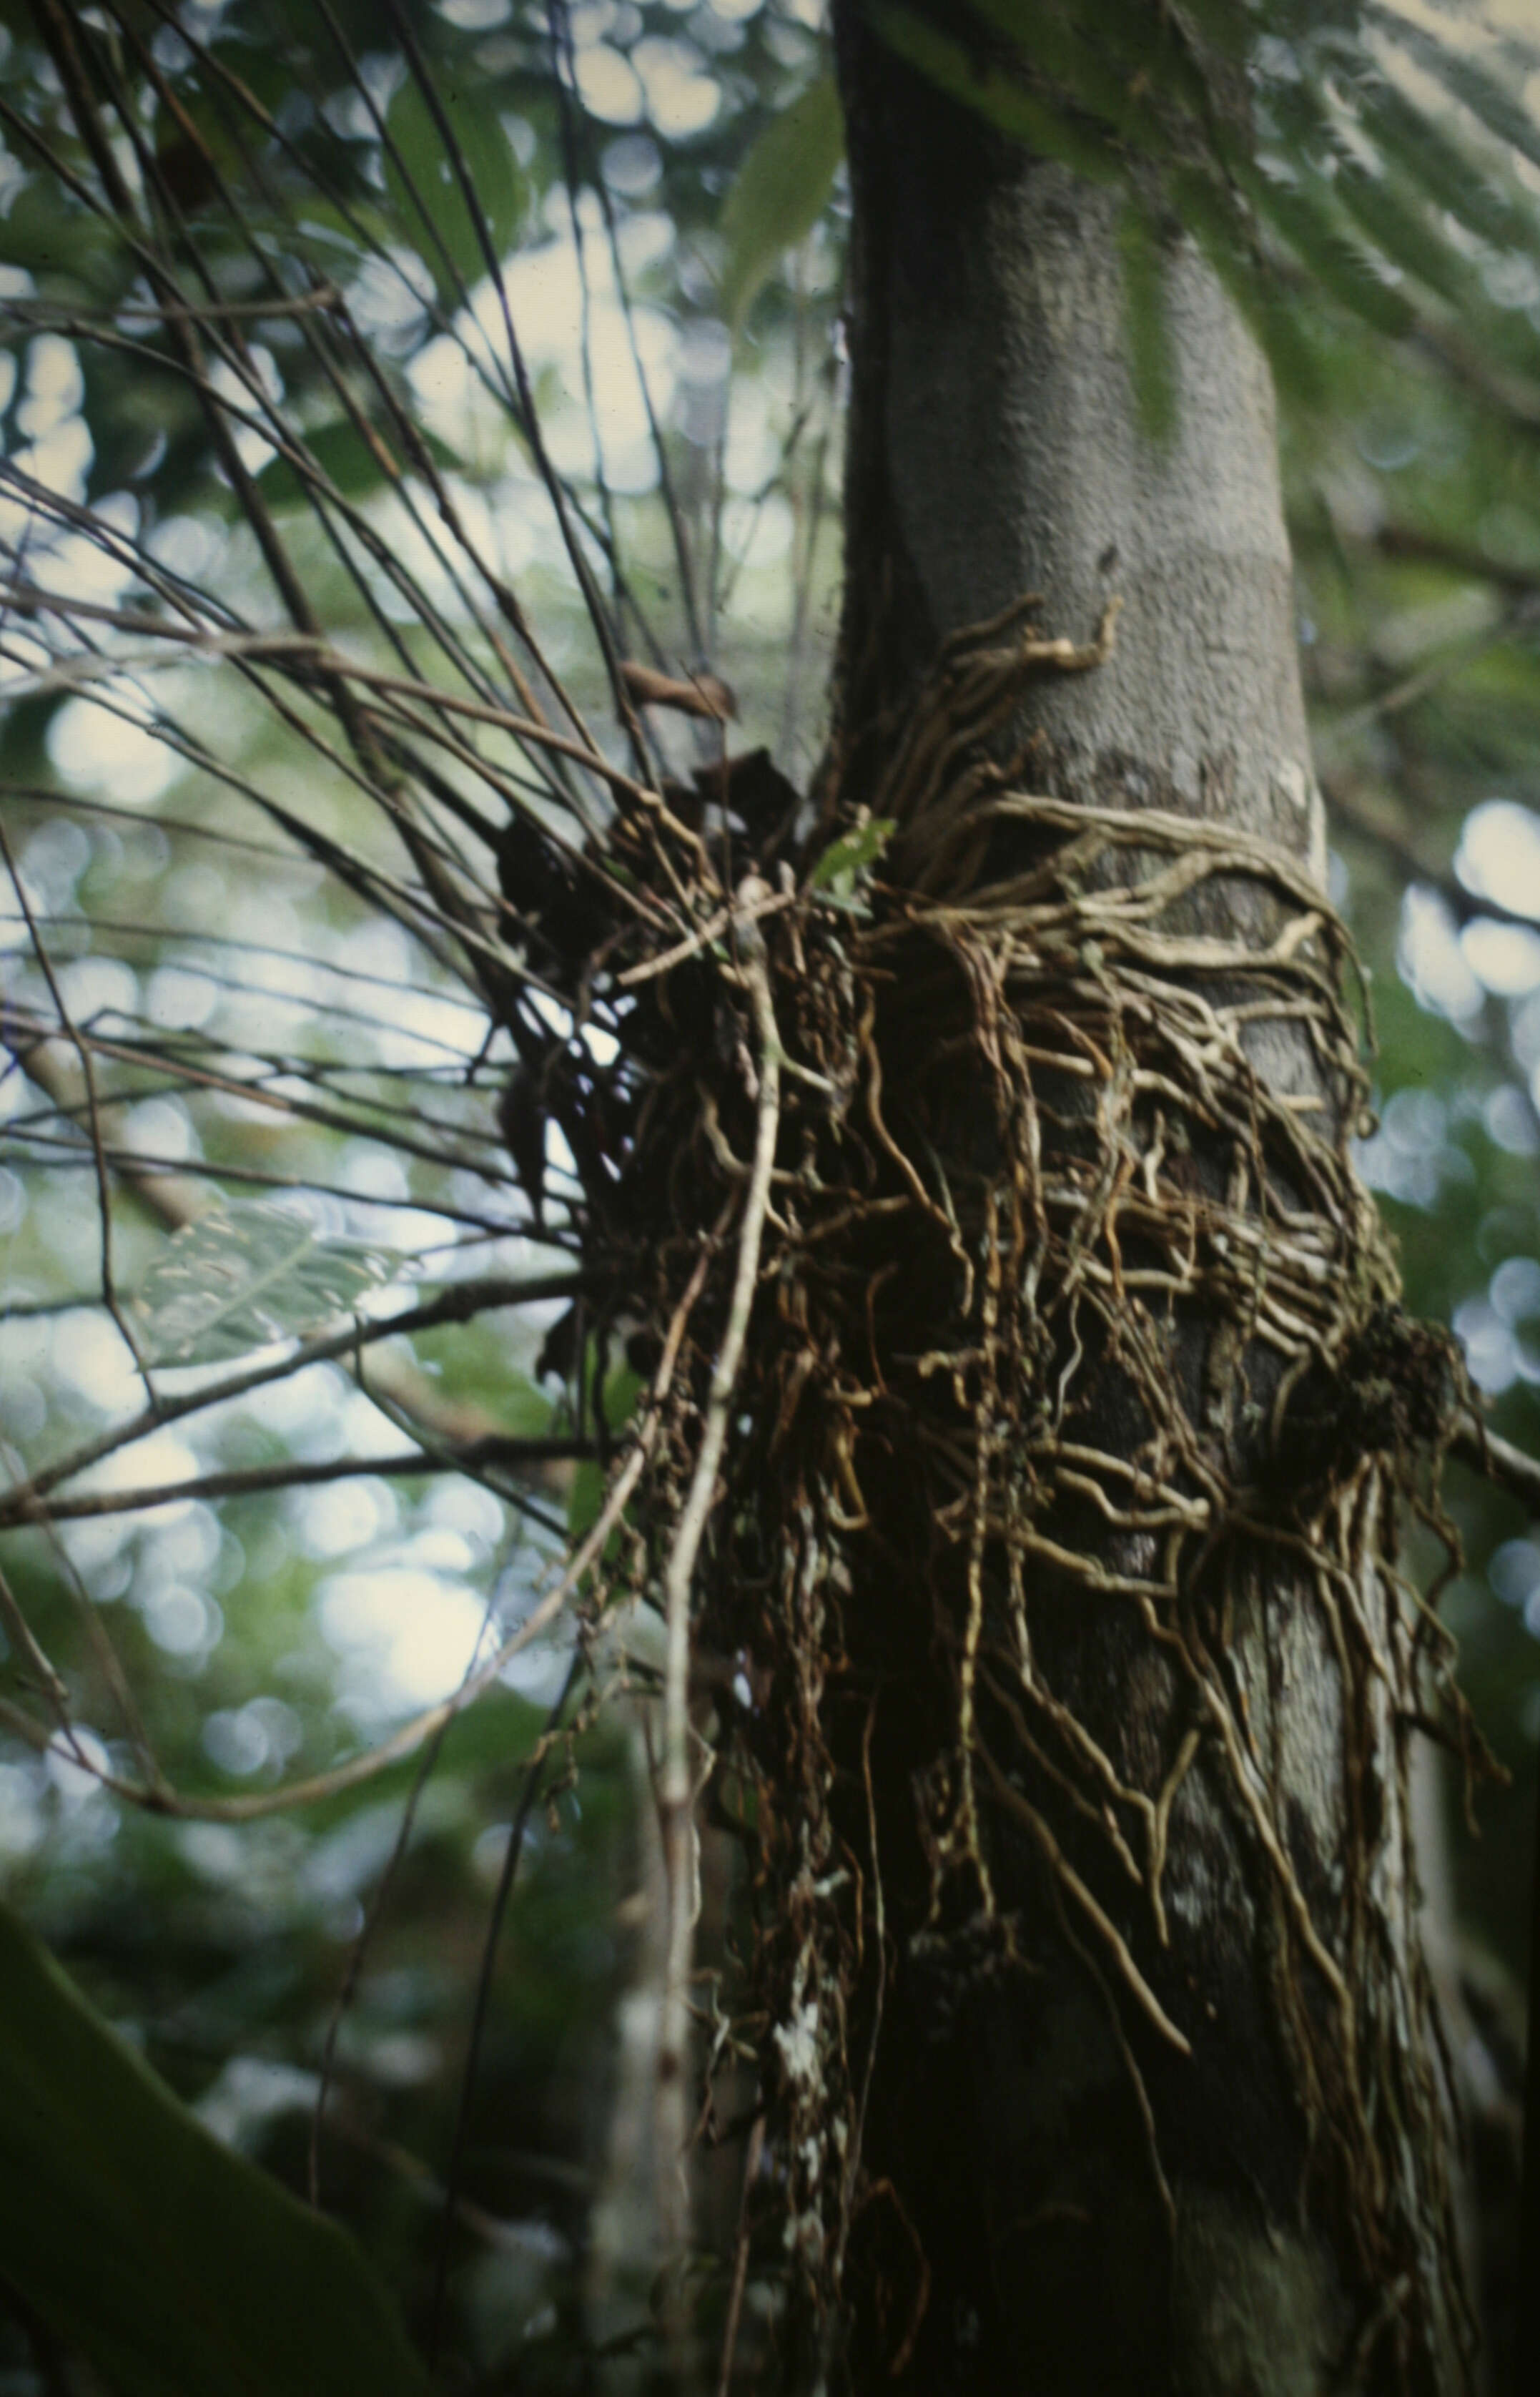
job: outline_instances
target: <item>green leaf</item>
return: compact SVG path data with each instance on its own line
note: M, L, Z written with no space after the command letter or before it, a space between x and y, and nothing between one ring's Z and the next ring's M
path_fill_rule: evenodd
M355 424L341 419L299 437L323 477L344 498L359 499L385 480L385 470ZM269 506L290 505L308 497L313 485L286 457L280 454L271 459L257 476L258 488Z
M353 421L341 418L297 437L325 480L345 500L361 501L387 481L387 470L377 452ZM282 454L270 459L257 477L258 489L270 506L291 505L308 499L315 486ZM418 437L438 464L452 469L461 463L452 451L425 427L418 426ZM386 439L387 450L396 446Z
M861 910L855 891L859 877L874 864L884 852L896 827L893 818L873 818L834 840L810 870L809 888L820 892L825 901L855 912Z
M501 259L512 246L522 212L524 191L519 168L495 111L476 105L475 95L444 74L435 91L458 157L452 156L427 97L416 82L408 80L396 93L386 114L387 146L382 166L395 232L410 241L435 276L442 297L452 305L489 272L488 261L462 182L461 169L471 184L497 256Z
M1536 237L1533 221L1510 194L1498 186L1463 154L1458 144L1391 84L1377 87L1364 115L1365 127L1384 154L1401 169L1411 187L1419 190L1427 203L1445 209L1493 247L1533 248Z
M302 2205L265 2174L221 2146L90 2006L28 1929L0 1906L0 2272L64 2343L94 2365L122 2397L427 2397L430 2382L362 2256L340 2228Z
M726 253L720 284L723 317L735 331L741 326L753 301L781 256L808 236L827 202L843 153L843 129L834 77L830 74L817 80L768 125L752 145L723 206L720 225Z
M122 270L127 259L127 247L114 224L67 202L39 176L23 181L0 220L0 263L26 269L46 290L83 288L99 295L128 278Z
M1413 327L1413 313L1403 294L1382 278L1372 260L1351 240L1332 206L1299 185L1289 187L1258 175L1248 179L1255 204L1292 248L1322 289L1369 324L1394 339L1403 337Z
M1333 186L1343 204L1381 253L1409 277L1414 277L1457 310L1469 304L1471 278L1468 262L1458 255L1437 231L1416 197L1399 179L1371 174L1359 167L1345 166L1335 178Z
M1496 81L1479 61L1455 50L1450 44L1385 7L1371 7L1367 15L1389 38L1413 57L1419 65L1499 140L1535 165L1540 165L1540 127L1518 90Z
M232 1201L207 1213L177 1233L145 1276L135 1304L145 1323L148 1363L159 1365L204 1364L232 1359L275 1341L316 1332L349 1311L365 1289L389 1282L403 1268L401 1253L380 1247L324 1239L299 1216L277 1205L261 1201Z

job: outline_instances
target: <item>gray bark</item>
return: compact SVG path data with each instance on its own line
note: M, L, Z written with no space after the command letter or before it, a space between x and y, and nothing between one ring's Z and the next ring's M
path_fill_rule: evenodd
M1113 199L996 140L875 49L851 7L836 9L855 194L846 597L837 748L854 779L947 636L1036 591L1044 632L1089 639L1109 598L1123 601L1114 655L1099 671L1043 680L1028 703L1029 786L1063 797L1186 811L1262 835L1323 878L1325 838L1305 729L1268 369L1232 305L1190 243L1172 242L1167 286L1180 405L1168 444L1147 437L1129 376ZM1028 1860L996 1855L997 1873L1030 1923L1031 1975L984 1982L912 1939L887 2024L867 2128L867 2167L900 2190L931 2275L931 2299L902 2384L931 2390L1273 2397L1460 2386L1445 2322L1446 2378L1394 2363L1342 2217L1343 2192L1323 2185L1270 1991L1276 1904L1218 1771L1199 1763L1174 1805L1166 1895L1172 1947L1156 1952L1127 1890L1096 1886L1194 2051L1186 2060L1115 2027L1105 1988L1049 1922ZM1343 1691L1327 1627L1298 1588L1259 1568L1240 1607L1232 1652L1299 1880L1331 1927L1360 1798L1345 1785ZM1156 1788L1183 1728L1178 1683L1131 1618L1046 1587L1034 1599L1035 1628L1057 1689L1132 1780ZM1399 1727L1387 1696L1376 1717L1373 1851L1386 2004L1415 1977L1416 1895L1406 1871ZM1304 1048L1275 1028L1252 1059L1278 1087L1319 1089ZM1126 2038L1136 2050L1175 2216L1170 2227L1127 2068ZM856 2386L879 2384L858 2328L850 2366ZM890 1860L902 1846L903 1792L883 1827ZM1430 2280L1444 2228L1425 2223ZM889 1907L903 1915L902 1868L893 1865ZM1196 1389L1205 1371L1200 1326L1190 1367Z
M1295 649L1291 567L1279 498L1273 398L1267 368L1233 306L1189 241L1170 246L1166 291L1179 399L1170 443L1159 447L1142 431L1126 360L1126 303L1116 240L1117 198L1045 164L989 183L971 210L937 190L919 256L897 239L888 261L891 338L882 438L897 541L923 596L927 640L991 615L1027 590L1043 595L1046 629L1089 638L1109 597L1122 599L1115 655L1093 677L1046 683L1035 721L1052 745L1056 785L1073 795L1145 798L1239 823L1325 867L1321 814L1311 770ZM913 185L904 215L924 208Z

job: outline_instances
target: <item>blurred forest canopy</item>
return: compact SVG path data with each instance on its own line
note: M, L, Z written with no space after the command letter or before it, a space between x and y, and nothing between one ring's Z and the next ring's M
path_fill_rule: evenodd
M825 700L838 597L846 174L820 0L0 0L0 2390L234 2387L228 2337L256 2390L420 2387L422 2351L461 2390L663 2387L652 2073L672 1964L654 1794L691 1748L679 1619L629 1501L670 1386L632 1159L728 912L811 892L829 924L863 919L886 835L823 806ZM1197 235L1261 335L1278 377L1306 684L1332 840L1332 890L1370 969L1377 1121L1357 1156L1398 1238L1412 1311L1453 1325L1495 1436L1540 1451L1540 51L1522 7L971 0L966 12L880 0L872 17L893 48L998 127L1122 192L1128 329L1153 441L1175 407L1160 261L1178 226ZM1512 1778L1449 1824L1466 1989L1493 2058L1492 2141L1512 2150L1540 1712L1540 1502L1456 1460L1446 1487L1465 1560L1440 1599L1476 1721ZM697 2209L709 2335L752 2364L775 2310L777 2258L738 2250L752 2068L730 1997L743 1898L726 1839L704 1844L694 1962L713 2081ZM139 2230L159 2187L191 2287L259 2256L257 2319L202 2322L169 2353L164 2323L197 2312ZM723 1738L762 1703L749 1657L703 1654L690 1698ZM302 2360L263 2322L278 2283L310 2289ZM368 2262L328 2244L278 2182L345 2223ZM222 2176L187 2112L257 2173Z

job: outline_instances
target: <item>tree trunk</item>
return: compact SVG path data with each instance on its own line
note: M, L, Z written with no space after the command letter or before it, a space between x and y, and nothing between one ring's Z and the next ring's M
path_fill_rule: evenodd
M823 2324L796 2368L809 2384L1085 2396L1458 2390L1467 2370L1445 2156L1450 2128L1416 1932L1406 1748L1438 1639L1394 1569L1398 1492L1440 1431L1444 1354L1405 1321L1345 1147L1362 1099L1334 986L1321 813L1306 748L1266 365L1194 248L1173 239L1164 271L1179 406L1168 443L1146 435L1128 373L1115 200L994 137L876 46L853 0L835 11L854 196L846 602L830 788L901 817L891 877L946 903L872 931L868 1118L899 1194L866 1236L866 1387L848 1418L824 1616L806 1546L801 1623L824 1656L799 1694L826 1746L827 1838L803 1831L778 2042L797 2256ZM814 1868L861 1887L845 1946L814 1924ZM954 639L1038 593L1038 648L1013 623ZM1092 830L1073 871L1051 861L1077 832L1067 801ZM1111 601L1122 603L1111 650L1092 641Z

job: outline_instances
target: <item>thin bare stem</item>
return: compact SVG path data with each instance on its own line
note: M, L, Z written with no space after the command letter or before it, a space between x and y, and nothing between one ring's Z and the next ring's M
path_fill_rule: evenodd
M755 1295L780 1118L782 1057L762 937L747 914L763 896L764 885L749 877L736 894L742 914L735 922L743 981L750 1000L757 1046L758 1094L755 1154L738 1234L736 1268L728 1318L713 1375L700 1447L663 1578L666 1633L663 1755L659 1801L669 1915L664 1986L658 2040L658 2142L661 2220L664 2243L676 2249L684 2233L684 2147L688 2125L687 2053L695 1903L693 1800L689 1704L691 1587L701 1543L712 1506Z

